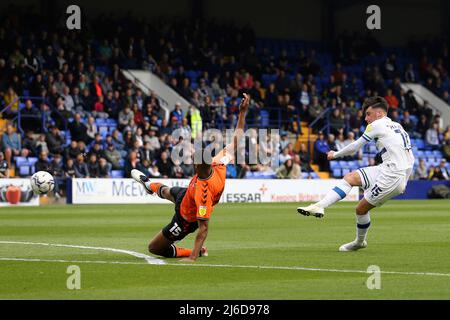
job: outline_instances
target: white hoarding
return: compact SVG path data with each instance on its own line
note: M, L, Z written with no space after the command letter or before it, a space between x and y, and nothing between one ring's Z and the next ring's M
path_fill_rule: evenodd
M284 180L252 179L244 180L228 179L223 193L221 198L221 202L233 203L238 202L310 202L319 200L332 188L336 185L337 180ZM72 179L72 202L75 204L93 204L97 203L101 204L152 203L170 203L157 197L148 195L140 184L131 179ZM171 187L176 186L187 187L189 180L185 179L156 179L151 181L162 183ZM343 201L357 201L359 197L358 189L355 187Z
M28 206L39 205L39 197L33 193L31 188L30 179L0 179L0 206L16 206L14 205Z

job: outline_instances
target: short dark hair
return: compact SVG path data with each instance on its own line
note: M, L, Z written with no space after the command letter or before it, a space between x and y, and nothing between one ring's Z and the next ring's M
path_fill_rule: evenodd
M378 96L373 96L375 97L370 97L366 99L365 100L363 104L363 111L366 112L366 111L369 107L376 108L380 108L384 110L387 114L389 106L386 100L382 97Z

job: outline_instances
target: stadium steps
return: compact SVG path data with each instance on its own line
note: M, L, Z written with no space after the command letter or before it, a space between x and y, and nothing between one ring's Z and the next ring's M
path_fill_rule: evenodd
M311 168L319 175L320 179L328 179L330 178L330 174L329 172L319 171L319 166L316 164L311 164Z

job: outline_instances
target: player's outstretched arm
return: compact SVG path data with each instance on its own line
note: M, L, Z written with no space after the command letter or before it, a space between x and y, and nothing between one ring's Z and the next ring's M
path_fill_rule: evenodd
M233 138L232 142L223 149L219 154L214 157L213 162L218 162L222 159L228 158L225 163L227 163L230 161L232 156L235 152L235 150L239 140L240 140L244 133L245 123L246 112L247 112L250 101L250 95L244 93L244 97L241 101L239 108L239 112L238 119Z
M194 262L199 256L204 243L207 237L209 220L198 220L198 226L199 226L195 241L194 247L191 254L188 258L184 259L183 260L183 261L190 262Z
M366 144L369 142L361 136L359 139L353 142L345 147L339 151L329 151L327 154L327 160L331 160L342 157L349 156L354 154L359 150Z

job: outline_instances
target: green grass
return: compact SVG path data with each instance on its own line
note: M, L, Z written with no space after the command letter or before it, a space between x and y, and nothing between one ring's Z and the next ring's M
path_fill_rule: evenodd
M17 261L0 260L0 299L450 299L450 276L434 276L403 274L381 274L381 290L369 290L366 285L368 273L323 272L319 271L205 266L149 265L143 260L125 254L84 249L0 243L0 258L15 258L78 261L103 261L112 263ZM353 239L355 231L354 203L341 203L329 209L325 218L321 220L296 214L296 204L220 204L213 213L207 243L210 253L210 257L200 258L196 264L250 266L302 267L310 268L364 270L371 265L378 265L382 271L450 273L450 201L392 201L373 211L368 248L357 252L341 253L337 251L339 245ZM172 218L173 205L85 205L78 206L13 207L0 209L0 241L26 241L117 248L146 253L148 241ZM67 267L74 264L81 268L81 290L67 290ZM180 245L192 247L194 235L190 235ZM168 263L179 264L177 259L164 259ZM115 264L111 262L129 262L137 264Z

